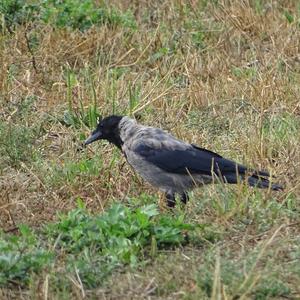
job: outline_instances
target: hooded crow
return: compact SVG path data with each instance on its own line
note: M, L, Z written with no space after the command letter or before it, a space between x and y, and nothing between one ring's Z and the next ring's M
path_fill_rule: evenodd
M245 181L251 186L255 186L261 188L269 188L272 190L283 190L282 186L275 183L271 183L268 179L269 173L248 168L233 161L227 159L216 153L182 141L161 129L140 125L135 120L125 116L120 116L112 115L101 120L89 138L85 142L85 146L98 140L104 139L117 146L124 154L128 162L138 174L152 185L165 192L168 207L173 207L175 204L175 194L179 194L181 201L186 204L188 197L188 191L198 186L218 181L231 184L235 184L241 181Z

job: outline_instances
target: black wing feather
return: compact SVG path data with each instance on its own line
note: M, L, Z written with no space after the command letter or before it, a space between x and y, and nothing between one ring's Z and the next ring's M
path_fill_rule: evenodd
M247 181L249 185L261 188L266 188L271 187L272 190L282 190L283 188L280 184L270 183L268 179L270 173L263 171L257 171L246 167L233 161L224 158L220 155L214 152L204 149L192 144L190 145L184 143L180 144L171 142L166 145L162 138L159 143L147 142L137 143L131 150L148 162L169 173L187 175L206 175L211 176L214 174L223 180L228 183L237 183L239 179L245 179L247 174Z
M223 158L222 156L212 151L208 150L204 148L202 148L194 144L191 144L192 147L198 150L209 153L210 154L215 157Z
M135 150L137 154L143 157L146 161L151 163L169 173L184 174L195 174L212 175L212 172L219 176L229 174L245 174L247 168L232 161L224 158L218 154L205 149L200 148L194 145L186 150L182 149L166 149L164 148L156 149L146 144L140 144Z

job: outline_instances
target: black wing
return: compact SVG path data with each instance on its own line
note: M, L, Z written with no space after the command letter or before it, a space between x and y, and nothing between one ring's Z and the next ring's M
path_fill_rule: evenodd
M149 138L140 140L138 139L127 149L136 155L140 156L144 160L152 164L169 173L189 175L200 175L217 176L227 183L236 183L240 180L247 180L248 185L262 188L270 188L273 190L283 190L283 187L279 184L270 182L268 178L270 173L266 172L253 170L235 162L224 158L220 155L211 151L204 149L192 144L190 145L173 138L172 136L162 134L157 138L153 139Z
M211 151L192 145L184 149L170 149L162 147L158 149L144 143L139 145L134 149L135 153L143 157L147 162L151 163L169 173L184 174L190 174L210 175L215 174L220 177L224 177L229 182L236 182L237 178L236 174L244 175L248 171L260 176L268 176L268 173L264 172L259 172L248 169L246 167L235 162L224 158L220 155Z

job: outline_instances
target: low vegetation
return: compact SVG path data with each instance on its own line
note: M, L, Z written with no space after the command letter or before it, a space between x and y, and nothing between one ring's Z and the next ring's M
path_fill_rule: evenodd
M0 4L0 68L0 299L296 299L300 297L300 228L299 224L300 202L300 87L300 7L297 1L134 1L111 1L3 0ZM164 128L180 138L207 148L254 168L268 170L285 188L283 192L254 189L241 184L235 186L217 185L206 186L191 193L191 200L184 208L181 204L171 211L166 209L159 193L146 184L132 171L119 151L104 142L83 149L82 143L96 124L98 117L116 114L135 116L142 123Z
M135 267L146 262L148 257L155 257L161 248L181 245L186 243L187 233L194 230L197 226L183 223L182 217L171 216L160 214L154 204L135 209L131 209L119 204L115 204L106 212L98 216L92 216L83 208L83 204L79 201L80 207L71 211L66 215L60 215L58 222L47 224L41 229L34 232L24 225L20 226L20 236L2 234L0 249L1 253L0 265L1 271L0 284L5 285L17 284L22 285L28 284L32 279L31 275L47 268L52 279L56 281L60 277L63 284L67 284L63 278L68 276L79 277L84 287L90 288L101 287L107 276L111 274L114 269L127 265Z

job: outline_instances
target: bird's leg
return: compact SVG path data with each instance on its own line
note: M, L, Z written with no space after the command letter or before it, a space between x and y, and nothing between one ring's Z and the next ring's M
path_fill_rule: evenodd
M166 192L165 197L166 195L167 202L167 206L170 207L174 207L176 202L175 199L175 193L170 192Z
M186 204L187 202L188 200L189 202L189 196L187 192L184 192L180 194L180 198L182 203Z

